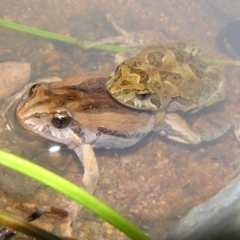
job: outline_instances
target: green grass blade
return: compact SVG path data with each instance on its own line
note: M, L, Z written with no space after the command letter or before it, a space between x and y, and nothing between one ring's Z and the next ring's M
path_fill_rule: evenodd
M80 40L76 38L66 36L35 28L30 27L23 25L7 21L0 19L0 26L11 29L42 37L66 43L78 45L84 47L93 42L85 40ZM130 48L116 46L107 44L103 44L101 45L93 47L100 50L119 53L120 52L130 52L134 50ZM235 65L240 66L240 61L229 60L215 59L210 59L202 58L200 59L206 63L206 64L231 65Z
M62 35L34 28L19 24L7 21L0 19L0 26L11 29L30 34L50 39L58 41L81 46L86 46L91 43L90 41L82 40L75 38ZM115 52L125 52L132 51L132 50L128 48L120 47L106 44L102 44L104 45L97 46L94 48L106 51Z
M0 150L0 164L4 166L12 169L30 177L37 180L42 183L63 194L76 201L102 218L114 226L125 234L132 239L139 240L149 240L150 238L143 233L135 226L130 222L124 218L105 204L91 195L89 193L70 182L51 172L33 163L14 155Z
M77 44L78 40L75 38L65 36L46 31L41 30L34 28L28 27L23 25L10 22L0 19L0 26L1 26L19 31L27 33L34 35L40 36L42 37L51 39L61 41L66 43Z
M235 60L223 59L214 59L204 58L200 58L202 61L209 65L227 65L240 66L240 61Z
M29 236L31 236L38 239L51 240L62 240L64 239L54 234L44 230L18 218L12 216L6 213L2 212L0 212L0 223L6 227L13 229L13 230L21 232Z

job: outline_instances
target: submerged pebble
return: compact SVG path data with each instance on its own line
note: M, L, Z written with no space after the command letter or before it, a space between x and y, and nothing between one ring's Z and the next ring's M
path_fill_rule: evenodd
M30 78L31 71L31 67L29 63L23 62L5 62L0 64L0 87L1 85L0 92L0 99L2 99L9 96L13 93L19 89L26 83L27 83Z
M239 216L240 212L240 175L235 180L222 190L216 195L209 200L192 209L186 216L182 218L174 229L170 233L167 238L167 240L187 240L196 239L200 240L211 239L229 239L234 240L240 239L240 220Z

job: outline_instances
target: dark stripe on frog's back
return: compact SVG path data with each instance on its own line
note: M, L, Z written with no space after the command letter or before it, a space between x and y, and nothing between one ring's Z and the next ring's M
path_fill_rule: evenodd
M105 127L97 127L96 132L94 131L91 133L94 134L96 138L91 143L94 148L123 148L131 146L135 144L144 137L147 133L148 132L136 132L132 133L121 131L116 131L104 128ZM73 121L71 124L71 128L73 132L79 136L83 142L88 143L89 143L89 134L86 133L86 129L78 124L77 122ZM107 139L108 146L105 145L106 139ZM121 143L118 147L118 143L121 142Z
M144 134L137 132L133 134L134 133L129 134L131 133L126 133L118 131L112 131L102 127L100 127L97 129L99 134L103 134L112 135L119 137L126 138L139 138L139 139L144 136L147 134Z
M54 102L56 107L65 107L72 102L77 102L75 103L79 104L72 109L69 110L92 114L96 113L97 114L103 112L117 112L122 114L126 113L137 114L142 111L128 108L122 105L112 98L108 92L106 88L106 84L107 78L92 78L94 79L89 79L78 85L68 86L63 86L55 89L62 89L67 91L69 93L60 94L54 93L54 89L52 90L46 90L46 95L51 98L40 101L43 105L48 103L52 101Z

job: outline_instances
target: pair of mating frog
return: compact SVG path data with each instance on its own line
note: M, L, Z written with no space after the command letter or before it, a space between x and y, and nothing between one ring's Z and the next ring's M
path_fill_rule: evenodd
M198 144L204 141L210 141L223 135L234 125L237 138L239 138L238 114L229 114L225 111L219 112L211 112L198 118L191 127L177 112L196 112L201 109L212 105L224 99L226 82L222 68L218 66L208 66L196 57L196 50L185 44L172 42L166 44L146 47L138 54L125 60L118 65L110 77L102 76L97 73L90 73L57 82L42 83L32 86L17 107L17 118L24 128L53 141L65 144L76 152L84 167L83 185L91 194L95 189L99 175L97 162L92 148L124 148L134 145L152 131L176 141L188 144Z

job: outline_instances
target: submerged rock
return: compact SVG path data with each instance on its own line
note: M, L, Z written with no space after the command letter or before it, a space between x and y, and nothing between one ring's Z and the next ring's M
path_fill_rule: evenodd
M23 62L5 62L0 64L0 87L1 85L0 92L0 99L2 99L9 96L16 91L22 87L26 83L27 83L30 78L31 72L31 67L29 63Z
M204 203L192 209L186 216L181 219L175 228L171 231L166 240L188 240L192 239L197 240L229 239L234 240L240 239L240 175L235 180L216 195L212 198Z
M240 36L240 20L239 20L228 23L217 35L216 38L216 44L220 51L232 58L235 59L239 59L240 57L240 44L239 40Z

